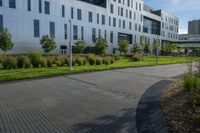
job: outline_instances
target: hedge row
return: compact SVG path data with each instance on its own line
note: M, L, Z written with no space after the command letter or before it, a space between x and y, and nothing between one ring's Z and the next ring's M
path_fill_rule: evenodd
M24 68L28 68L33 67L33 68L46 67L50 67L55 66L60 67L64 66L69 65L69 58L66 56L42 56L41 54L37 53L33 53L28 55L10 56L7 56L6 59L3 59L0 55L0 63L2 63L3 68L6 69ZM72 64L73 66L76 65L80 66L88 64L91 65L100 65L104 64L107 65L115 63L113 62L119 59L119 57L117 56L104 56L104 57L93 55L87 55L81 56L77 55L73 57Z

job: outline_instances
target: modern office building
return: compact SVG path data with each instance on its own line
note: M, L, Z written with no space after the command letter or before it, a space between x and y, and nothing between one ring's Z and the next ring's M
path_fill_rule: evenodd
M195 35L200 35L200 20L191 20L193 21L189 21L188 24L188 34Z
M70 32L72 37L73 43L79 40L85 40L88 46L93 48L95 39L99 37L105 38L109 44L108 53L112 53L114 49L118 49L118 41L122 39L128 39L130 44L139 43L145 39L150 46L154 40L159 40L160 42L167 41L172 42L178 40L178 33L179 19L172 15L161 10L156 10L144 4L144 0L0 0L0 27L7 28L12 38L14 45L14 47L11 53L25 53L34 50L41 50L40 40L43 35L48 35L52 38L55 38L57 45L57 49L53 52L63 54L67 53L69 46Z

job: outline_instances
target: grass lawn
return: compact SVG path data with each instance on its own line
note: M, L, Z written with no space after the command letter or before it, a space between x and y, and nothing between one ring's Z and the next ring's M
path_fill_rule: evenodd
M0 70L0 81L8 81L15 80L26 79L35 78L52 76L64 74L69 74L70 72L68 67L67 66L65 67L61 67L41 68L34 68L22 69L4 70ZM74 66L73 68L73 72L71 73L76 73L87 72L104 70L122 68L135 67L152 66L157 65L156 62L156 58L155 57L145 56L143 62L134 62L125 57L121 57L121 59L117 61L110 65L102 65L98 66L96 65L92 66L88 65L82 66ZM173 64L183 63L186 62L186 58L184 57L159 57L159 63L158 65Z

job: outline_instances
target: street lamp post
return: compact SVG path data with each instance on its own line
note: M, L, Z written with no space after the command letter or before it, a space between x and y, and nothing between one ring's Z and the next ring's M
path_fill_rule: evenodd
M156 62L158 65L159 59L158 58L159 54L159 50L158 50L161 44L161 42L159 36L157 38L157 42L160 42L156 44L159 46L157 46L156 51Z
M70 71L71 73L73 71L72 62L72 22L73 21L69 20L70 28L70 36L69 47L70 59L69 63Z

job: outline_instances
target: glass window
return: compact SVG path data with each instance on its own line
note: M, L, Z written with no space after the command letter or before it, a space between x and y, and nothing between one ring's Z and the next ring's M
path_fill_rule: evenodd
M127 0L127 5L129 8L130 4L130 0Z
M62 17L65 17L65 7L66 6L62 5Z
M0 31L3 30L3 15L0 15Z
M113 31L111 31L110 34L110 43L113 43Z
M40 37L40 29L39 20L34 20L34 37Z
M126 23L124 19L123 21L123 26L124 30L126 26Z
M138 3L136 1L136 10L138 10Z
M49 1L45 1L45 14L50 14L50 2Z
M94 28L92 28L92 41L95 42L96 40L96 29Z
M101 38L101 29L99 29L99 38Z
M42 13L42 0L39 0L39 13Z
M99 14L97 14L97 24L99 24Z
M132 27L132 22L129 22L129 28L131 31Z
M109 26L111 26L111 17L109 17Z
M110 6L110 12L113 13L114 13L114 7L112 3Z
M67 24L64 24L64 37L66 41L67 38Z
M119 28L121 28L121 19L119 19Z
M116 27L116 18L113 18L113 27Z
M9 0L9 8L16 8L16 1L14 0Z
M81 40L84 40L84 27L82 25L81 30Z
M107 39L107 31L105 29L104 34L104 39L108 40Z
M105 25L105 15L102 15L102 25Z
M2 0L0 0L0 6L2 6Z
M30 11L31 11L31 0L27 0L27 10Z
M75 8L71 7L71 19L75 18L74 17L74 9Z
M132 11L129 11L129 18L132 19Z
M73 27L73 38L74 40L78 40L78 27L79 26L75 25Z
M121 16L123 16L123 8L121 8Z
M50 36L51 38L55 38L55 23L54 22L50 22Z
M93 20L92 16L92 12L89 12L88 17L89 15L88 20L90 22L94 21Z
M81 9L77 9L77 20L82 20L82 10Z

